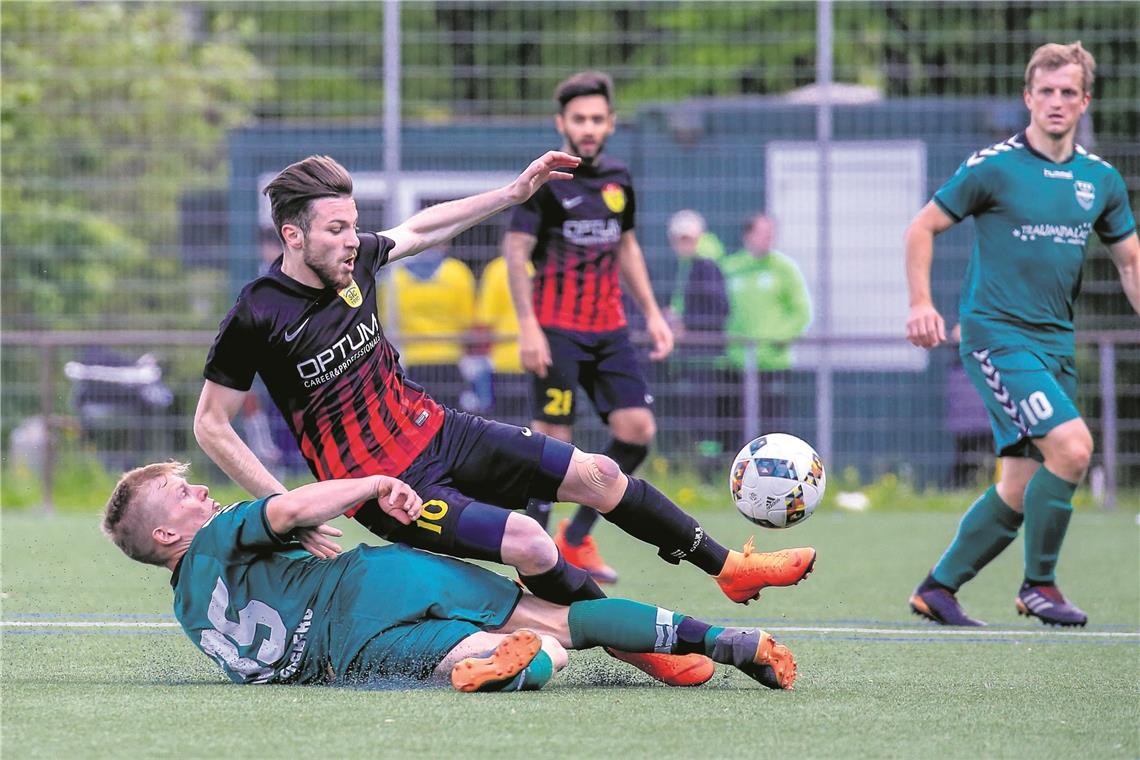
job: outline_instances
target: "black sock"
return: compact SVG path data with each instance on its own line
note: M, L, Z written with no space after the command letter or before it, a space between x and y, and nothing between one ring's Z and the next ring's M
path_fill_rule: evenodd
M645 459L649 450L648 446L628 443L612 438L601 453L617 463L621 471L628 475L632 475ZM591 530L599 515L598 511L580 504L565 532L565 537L568 543L575 546L580 545Z
M597 510L580 504L568 525L564 535L569 545L579 546L590 532L599 515Z
M588 572L566 562L560 552L555 566L546 572L531 576L520 575L520 579L535 596L560 605L568 605L574 602L606 598L604 594Z
M676 637L676 642L673 649L674 654L682 655L695 653L700 654L706 654L706 646L705 639L712 626L701 621L685 615L675 627Z
M541 525L544 530L548 527L552 506L552 502L533 498L528 501L525 512L527 516L532 518Z
M649 483L630 476L626 492L614 509L604 515L606 519L634 537L658 547L658 554L667 562L678 564L683 558L711 575L718 575L723 568L728 556L728 550L709 537L692 517L683 511Z

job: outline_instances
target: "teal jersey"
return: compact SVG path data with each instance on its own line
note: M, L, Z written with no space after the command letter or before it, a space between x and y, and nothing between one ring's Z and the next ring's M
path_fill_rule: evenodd
M956 222L973 215L977 234L960 300L961 352L998 348L1034 348L1054 356L1073 356L1073 304L1080 288L1082 268L1092 231L1108 244L1124 239L1137 229L1122 177L1111 165L1078 145L1069 160L1057 164L1033 149L1021 134L973 154L934 195L933 201Z
M318 559L278 536L269 527L265 510L267 499L236 503L219 511L197 534L173 574L174 614L193 643L219 664L230 680L240 683L303 683L326 682L349 673L354 661L370 642L393 629L427 619L465 620L480 628L502 625L518 600L518 588L505 578L465 563L400 546L371 547L363 544L328 561Z

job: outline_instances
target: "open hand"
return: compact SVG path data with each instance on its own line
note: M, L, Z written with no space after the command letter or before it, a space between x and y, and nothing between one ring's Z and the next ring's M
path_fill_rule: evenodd
M294 532L296 539L307 552L320 559L329 559L334 558L342 551L341 546L327 537L339 537L343 535L342 531L327 524L322 524L317 526L296 528Z
M579 157L560 151L549 151L542 156L532 162L509 186L510 196L514 204L521 203L528 199L544 184L549 180L567 180L572 179L574 175L559 169L573 168L579 165L581 161Z

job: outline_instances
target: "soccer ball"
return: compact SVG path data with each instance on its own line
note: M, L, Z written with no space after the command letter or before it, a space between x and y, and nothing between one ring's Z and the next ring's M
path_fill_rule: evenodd
M825 473L821 459L811 446L797 437L782 433L771 433L755 439L742 448L733 462L729 482L731 494L736 507L748 520L763 527L777 529L791 527L808 518L815 511L825 492Z

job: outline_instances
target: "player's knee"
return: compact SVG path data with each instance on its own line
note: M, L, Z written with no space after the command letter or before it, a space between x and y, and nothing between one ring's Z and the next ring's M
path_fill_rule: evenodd
M610 429L615 438L624 442L637 445L648 446L656 435L657 429L654 415L648 410L639 409L634 413L621 414L620 411L612 414L610 418Z
M567 475L558 494L560 499L580 501L584 504L608 512L620 499L621 495L618 491L623 477L620 468L614 460L604 455L584 452L575 449Z
M558 551L552 539L539 523L532 518L516 512L511 514L508 518L501 552L504 563L514 566L524 575L537 575L553 568L558 559Z
M543 651L545 651L550 658L553 664L553 668L556 673L568 664L568 655L566 650L562 644L552 636L542 634L541 638Z
M1083 430L1078 433L1068 436L1059 449L1058 453L1063 465L1071 472L1085 473L1089 466L1094 447L1091 435L1087 430Z

